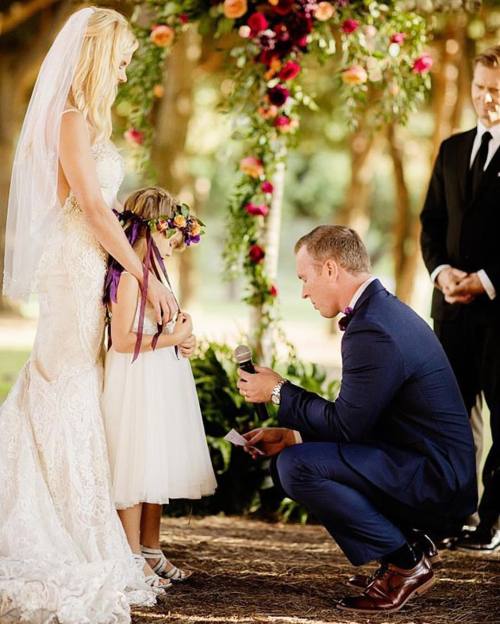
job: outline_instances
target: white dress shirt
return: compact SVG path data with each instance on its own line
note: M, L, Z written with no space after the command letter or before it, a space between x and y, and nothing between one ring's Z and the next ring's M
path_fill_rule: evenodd
M492 136L489 143L487 157L483 171L485 171L490 163L497 150L500 146L500 123L488 128L478 119L476 136L474 140L469 164L469 168L471 168L481 144L483 134L489 131ZM492 301L496 296L496 291L486 272L482 269L477 272L479 279L488 296ZM435 268L430 277L433 284L435 283L438 275L444 268L448 268L452 265L446 264L442 264Z

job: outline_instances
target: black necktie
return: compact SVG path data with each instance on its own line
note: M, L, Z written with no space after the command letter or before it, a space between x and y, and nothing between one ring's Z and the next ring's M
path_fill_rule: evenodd
M491 132L485 131L482 136L480 147L476 155L469 173L470 184L469 186L471 193L471 199L475 197L484 172L484 168L488 154L489 143L492 138Z

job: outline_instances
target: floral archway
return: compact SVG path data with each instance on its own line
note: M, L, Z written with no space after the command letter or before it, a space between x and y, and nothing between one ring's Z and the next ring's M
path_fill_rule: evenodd
M337 77L336 83L353 122L369 101L371 109L378 119L405 122L409 113L416 108L430 86L431 55L424 53L428 35L425 16L405 8L409 3L393 0L334 0L330 2L310 0L148 0L136 3L132 21L141 45L129 72L129 80L119 96L127 102L129 128L126 137L146 159L152 142L151 112L156 99L163 96L162 77L165 59L182 30L196 23L200 32L218 37L232 37L228 55L231 60L232 90L227 96L229 107L239 116L238 135L244 143L245 156L239 164L240 175L228 207L228 235L224 254L229 273L243 275L246 286L244 300L256 311L255 339L258 344L276 320L278 286L276 282L277 256L268 252L279 225L287 153L300 125L301 108L315 106L312 98L301 86L304 57L312 55L322 63L331 63Z

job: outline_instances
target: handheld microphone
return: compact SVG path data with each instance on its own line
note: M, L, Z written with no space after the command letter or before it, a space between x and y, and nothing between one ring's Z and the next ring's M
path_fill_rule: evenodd
M256 372L252 360L252 354L250 348L245 345L239 345L234 352L234 357L239 366L239 368L251 374L255 374ZM269 418L265 403L255 403L254 406L258 416L262 420Z

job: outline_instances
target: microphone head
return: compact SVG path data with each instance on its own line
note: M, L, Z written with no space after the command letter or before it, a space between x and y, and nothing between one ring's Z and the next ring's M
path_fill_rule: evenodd
M234 351L234 357L237 363L241 364L245 362L251 361L252 357L252 353L249 347L245 345L239 345Z

